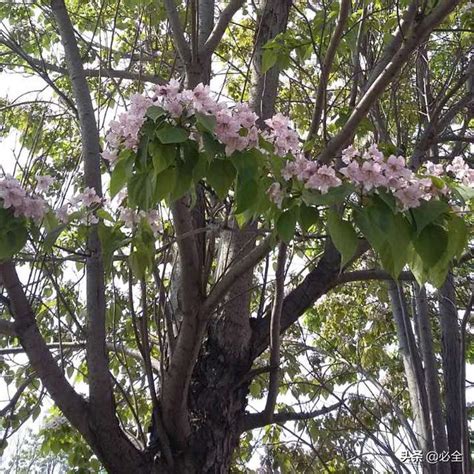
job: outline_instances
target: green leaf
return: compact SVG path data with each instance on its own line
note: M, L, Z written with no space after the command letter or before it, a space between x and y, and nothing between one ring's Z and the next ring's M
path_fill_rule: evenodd
M425 237L425 239L413 246L410 256L409 266L412 271L419 284L422 285L428 281L438 288L441 287L445 280L453 258L459 258L466 247L468 243L468 234L466 225L462 219L454 214L451 214L446 218L443 229L447 240L444 250L436 260L436 250L429 251L429 239L438 237L432 234ZM437 252L441 252L441 246L437 243ZM434 265L429 265L435 260Z
M196 185L199 181L200 181L206 176L208 169L209 164L208 157L209 159L208 154L204 152L200 152L198 158L197 162L193 170L193 180Z
M337 212L332 209L328 211L328 222L327 220L328 231L335 246L341 255L341 268L353 257L357 249L358 243L357 235L351 223L342 219Z
M411 210L411 214L412 214L415 221L416 227L417 236L419 236L426 226L433 223L441 216L449 212L449 206L444 201L436 200L432 200L430 201L423 201L420 206Z
M209 115L198 112L196 112L195 115L196 119L196 123L198 127L199 130L203 131L214 132L214 131L216 124L216 119L213 115Z
M354 220L358 227L381 258L382 265L385 270L390 273L392 277L396 279L407 262L408 258L409 247L411 242L411 226L405 217L401 213L394 214L391 210L381 199L374 196L371 203L364 208L355 210L354 215Z
M122 189L132 174L133 166L133 157L127 157L118 161L115 166L111 176L109 189L111 197L112 198Z
M47 233L43 242L43 247L46 251L50 251L57 240L63 231L67 228L67 224L61 224Z
M225 155L225 146L218 142L210 133L202 132L202 136L204 148L211 158L213 158L219 155Z
M210 163L206 178L208 182L216 192L220 199L224 199L227 195L228 191L232 184L236 175L236 171L235 168L229 160L214 159Z
M154 180L154 189L153 198L156 203L164 199L172 192L175 187L176 179L176 168L170 167L157 175Z
M262 66L261 70L262 74L264 74L272 67L276 64L278 57L278 52L273 48L267 48L263 50L262 59Z
M322 194L312 191L305 189L302 194L302 198L304 202L308 205L317 205L330 206L340 204L344 201L346 197L350 195L354 190L354 186L348 183L342 185L335 188L331 188L326 194Z
M243 152L237 151L231 156L231 160L235 167L239 175L239 179L246 180L257 180L259 177L259 168L262 161L263 157L260 151L256 149L250 149L252 150L241 151Z
M165 145L155 140L155 141L150 142L148 149L150 154L152 158L153 166L155 173L159 173L170 166L175 162L177 149L175 145Z
M13 256L23 248L27 241L28 233L25 220L14 217L12 213L7 209L0 208L0 261L8 259Z
M298 216L298 207L294 207L290 209L283 212L278 219L276 224L277 232L280 237L284 242L289 243L292 239L294 235Z
M318 222L319 218L319 214L317 208L310 206L308 206L303 202L300 207L299 217L299 221L304 232L308 232L311 227Z
M165 110L160 107L156 106L153 105L148 108L146 112L146 116L153 120L155 123L158 118L159 118L163 116L167 113Z
M128 199L130 207L137 207L141 210L147 210L151 208L153 204L153 194L152 175L146 172L141 172L131 177L131 178L128 182Z
M170 124L166 124L160 128L156 131L156 135L160 141L164 144L181 143L185 142L189 136L189 132L181 127L174 126L168 125Z
M235 213L239 214L251 208L255 204L258 194L258 184L255 180L251 179L252 180L238 181L235 200L236 202L236 208Z
M413 243L416 251L427 268L434 267L437 262L441 259L447 247L448 241L448 236L445 229L438 225L432 224L428 224L423 229Z

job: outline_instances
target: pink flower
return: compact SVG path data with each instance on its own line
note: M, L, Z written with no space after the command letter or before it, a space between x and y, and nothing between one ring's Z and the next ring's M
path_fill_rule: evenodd
M4 180L0 181L0 197L3 201L3 208L7 209L11 207L15 208L17 207L21 207L26 196L26 192L21 186L19 182L14 178L10 177L6 177Z
M178 118L182 115L184 108L182 104L176 99L175 99L164 102L163 106L170 114L173 118Z
M159 85L155 87L155 97L161 97L174 99L178 95L180 87L180 82L175 79L171 79L168 84L164 85Z
M402 210L406 210L411 208L415 208L420 205L420 201L425 194L425 190L423 186L420 182L415 181L409 183L404 187L397 190L394 194L398 200L401 205Z
M273 182L269 188L268 187L267 193L269 196L270 201L271 201L276 204L276 206L280 209L281 209L284 196L284 194L282 191L281 186L279 182Z
M458 156L454 158L451 164L446 167L446 171L453 173L458 180L464 182L465 178L467 183L471 182L470 174L471 175L469 166L463 159L463 158Z
M305 186L306 188L319 190L322 194L326 194L330 188L337 187L342 183L340 179L336 177L334 168L330 167L326 165L322 165L317 169L316 173L312 174L308 180Z
M373 161L379 162L383 161L384 156L382 152L380 151L379 150L376 144L372 144L368 149L368 154Z
M362 180L362 176L359 163L356 161L350 161L348 165L348 166L345 167L340 169L340 173L342 174L351 181L355 183L355 184L359 184Z
M430 161L425 162L425 167L428 174L434 176L441 176L444 172L443 165L441 164L436 164Z
M53 184L54 180L51 176L47 175L43 175L45 176L36 176L36 190L38 193L42 193L48 191L48 190L51 186Z
M41 198L37 197L26 197L20 206L16 208L14 214L18 217L32 218L34 220L38 222L43 218L45 214L47 209L47 205L45 201Z
M101 155L103 158L104 159L112 164L117 160L118 156L116 151L110 151L106 150L102 152Z
M345 148L342 152L342 160L345 164L349 164L353 158L354 158L360 154L358 150L353 147L355 146L351 145L349 147Z
M98 196L94 188L86 187L83 192L77 197L78 201L82 201L82 203L85 207L89 207L93 205L94 204L101 204L102 200L100 196Z
M363 186L364 190L369 191L374 188L387 185L387 179L382 173L382 165L374 161L365 161L362 165L360 172L360 181Z
M279 130L284 130L288 128L289 126L289 119L282 114L280 113L276 113L272 118L265 120L265 124L272 129L276 131Z
M123 208L123 206L120 210L119 219L123 221L125 226L125 227L132 228L137 222L138 224L139 217L137 213L132 209L128 208Z
M62 206L55 211L56 215L56 216L61 223L67 223L69 218L68 212L69 204L66 204Z

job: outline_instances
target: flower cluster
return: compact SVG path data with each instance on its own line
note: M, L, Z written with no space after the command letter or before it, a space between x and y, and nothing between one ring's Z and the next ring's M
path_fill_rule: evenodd
M47 206L46 201L40 197L28 194L26 190L21 185L18 180L10 176L6 176L4 179L0 180L0 206L5 209L12 209L15 217L33 218L36 221L41 221L47 210Z
M186 117L190 117L198 113L213 116L216 120L215 133L220 142L225 145L226 154L230 155L236 150L241 151L245 149L256 147L258 143L258 130L256 126L257 116L247 104L239 104L234 107L229 107L225 104L217 102L211 95L209 87L199 83L193 90L184 90L180 92L180 83L172 79L168 84L156 86L152 99L138 94L131 97L131 106L127 112L120 114L118 121L112 121L106 137L109 149L102 153L103 158L111 162L115 161L117 157L117 149L122 145L128 149L137 150L140 129L144 122L147 109L152 105L158 105L168 112L171 118L176 120Z
M427 201L431 199L448 193L448 186L440 187L434 185L431 176L436 177L446 172L442 165L426 162L426 176L418 176L406 166L405 157L392 155L386 158L376 145L371 145L366 151L362 152L351 146L342 151L342 160L345 165L336 172L336 168L326 165L320 165L316 162L300 157L293 161L288 162L282 171L282 175L285 180L295 178L299 181L304 183L305 188L317 190L324 194L331 188L341 185L343 179L359 187L361 191L367 193L379 189L390 192L395 196L400 209L405 210L419 206L423 200ZM474 170L470 169L461 157L457 157L446 167L446 171L450 172L463 184L471 187L474 183ZM282 198L273 187L273 192L269 194L274 203L281 203Z
M457 180L461 181L464 185L469 186L474 186L474 169L471 169L467 163L460 157L455 157L450 165L446 166L446 171L452 173ZM437 166L431 163L429 163L433 166Z
M275 153L279 156L285 156L289 153L293 153L293 156L298 157L301 153L299 139L298 135L295 130L291 129L289 123L289 119L280 113L278 113L271 118L264 121L269 128L269 131L264 134L265 138L273 144L275 148Z
M125 227L129 228L133 228L143 219L147 222L152 230L156 238L162 229L160 216L158 210L151 210L147 212L143 211L136 212L135 210L129 208L121 207L120 210L119 220L123 221Z
M76 212L83 208L87 209L97 205L99 206L103 204L104 199L98 196L94 188L86 187L83 192L73 197L65 204L56 210L56 216L60 222L65 223L69 221L71 213ZM97 223L98 220L94 215L87 220L87 215L85 223L92 224Z
M154 103L151 99L139 94L134 94L131 98L131 104L128 111L119 115L118 120L111 121L109 125L110 128L106 136L106 140L112 151L106 151L102 153L103 158L110 161L114 161L117 158L116 151L122 142L125 147L129 149L136 150L139 142L139 132L145 120L145 116L147 109Z
M287 181L293 178L302 183L306 189L318 191L323 194L345 182L353 184L363 193L376 192L380 190L391 193L396 199L400 209L405 210L419 206L423 200L427 200L447 194L449 188L434 184L434 177L449 172L464 185L472 186L474 182L474 172L459 156L447 167L429 162L425 164L426 173L422 177L408 168L404 157L392 155L385 157L375 144L362 152L351 146L345 149L342 154L343 167L339 169L326 164L321 164L305 158L297 132L291 128L288 118L279 113L264 121L267 129L260 133L257 127L257 116L245 102L232 106L218 102L211 94L209 87L199 83L193 90L182 90L179 81L171 80L168 84L155 86L153 97L133 95L130 109L125 114L121 114L118 121L113 121L107 137L107 141L111 150L103 153L103 157L113 162L117 156L117 149L121 146L135 151L138 144L140 129L144 122L147 109L153 104L158 105L168 112L170 118L180 125L193 123L189 118L202 114L214 117L216 125L214 131L216 137L225 147L226 154L230 156L233 152L259 147L259 135L271 144L276 155L289 158L282 171L283 178ZM281 207L285 190L281 184L274 183L267 192L272 201ZM198 134L192 133L195 139Z

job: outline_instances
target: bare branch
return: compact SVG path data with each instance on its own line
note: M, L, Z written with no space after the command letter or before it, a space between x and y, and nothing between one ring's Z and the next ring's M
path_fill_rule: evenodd
M335 29L330 41L323 63L321 66L321 72L314 109L307 140L311 140L317 133L325 105L326 100L326 90L328 83L329 76L336 53L339 44L350 12L351 4L351 0L342 0L340 3L340 8Z
M14 266L11 262L0 263L0 278L10 298L12 311L15 322L15 330L22 346L27 354L32 367L38 375L54 401L65 415L84 436L89 436L89 429L86 402L75 392L54 360L43 338L40 333L31 307L23 290Z
M205 43L200 51L200 56L203 58L207 58L211 56L220 42L227 28L235 13L241 8L245 1L246 0L231 0L222 12L211 34Z
M445 0L438 3L429 15L425 16L417 15L417 8L418 2L411 2L399 31L387 49L380 67L377 67L368 82L369 86L343 127L337 135L333 137L318 157L319 161L326 162L334 158L350 140L360 122L366 115L372 106L416 48L421 44L437 25L459 4L459 0ZM373 77L376 71L377 76Z
M275 289L275 294L271 316L270 325L270 362L269 385L264 414L266 415L268 424L272 422L278 393L280 368L280 323L284 294L285 270L286 253L287 247L285 243L280 243L277 261Z
M238 262L229 269L227 273L224 274L222 278L214 287L205 301L200 312L203 317L211 312L218 304L222 298L236 280L244 273L255 266L271 249L272 236L270 235L263 240L258 246L253 249Z
M329 413L341 407L345 403L342 401L338 401L338 402L323 408L309 412L281 412L273 414L272 419L274 423L282 424L290 421L305 420L315 418ZM245 415L241 423L241 432L243 432L262 427L271 424L267 421L265 412L250 414Z
M164 5L167 12L168 18L171 28L173 37L175 41L176 48L179 55L185 64L189 64L191 61L191 52L189 46L185 37L183 28L180 22L179 16L177 10L176 4L174 0L163 0Z

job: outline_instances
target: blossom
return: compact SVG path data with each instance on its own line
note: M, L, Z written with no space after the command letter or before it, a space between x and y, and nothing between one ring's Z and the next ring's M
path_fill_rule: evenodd
M116 151L110 151L106 150L101 153L102 158L112 164L118 159L118 156Z
M172 98L170 99L176 98L179 92L180 86L180 82L175 79L171 79L168 84L164 85L157 85L155 88L155 98L159 97Z
M0 182L0 197L3 201L3 208L7 209L11 207L16 208L22 205L23 201L26 197L26 191L22 188L20 184L16 179L11 177L8 177L1 181Z
M458 156L454 158L451 164L446 167L446 171L453 173L458 180L463 182L463 183L468 185L472 184L472 171L467 163L463 159L463 158Z
M365 161L362 165L360 169L360 181L363 186L364 190L369 191L374 188L387 185L387 178L382 174L383 169L381 164L377 162L373 161Z
M349 164L353 158L354 158L359 155L359 151L352 145L350 145L342 151L342 160L345 164Z
M372 144L368 149L367 152L368 156L373 160L377 162L379 162L383 161L384 156L383 154L378 148L376 144Z
M402 210L405 210L418 207L421 203L420 201L426 193L423 184L418 181L414 181L412 182L408 182L406 186L395 191L394 194L398 201L401 206Z
M6 209L12 209L15 217L20 217L31 218L37 221L41 221L45 214L47 209L46 201L40 197L36 196L29 196L26 191L16 179L10 176L8 176L0 181L0 198L2 201L2 207Z
M361 182L362 181L362 177L359 163L356 161L350 161L346 167L340 169L340 173L342 174L351 181L357 184Z
M132 228L138 221L138 215L133 209L121 207L120 210L119 219L124 222L125 227L127 227Z
M436 164L430 161L425 162L425 167L428 174L434 176L441 176L444 172L443 165L441 164Z
M54 181L54 180L51 176L47 175L42 175L44 176L36 176L36 191L39 193L47 192L49 188L50 188Z
M70 204L66 202L66 204L57 209L55 212L57 219L62 223L67 223L69 218L68 212Z
M271 186L267 189L267 193L269 197L270 201L271 201L276 204L276 206L280 209L281 209L284 196L284 194L282 191L281 186L279 182L275 182L271 184Z
M78 196L76 198L77 201L82 203L85 207L89 207L93 205L94 204L101 204L103 199L99 196L98 196L94 188L88 187L86 187L82 193Z
M335 169L326 165L321 165L314 174L312 174L305 185L306 188L319 190L322 194L326 194L330 188L339 186L342 182L335 174Z

